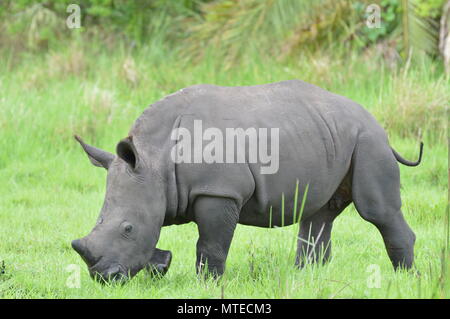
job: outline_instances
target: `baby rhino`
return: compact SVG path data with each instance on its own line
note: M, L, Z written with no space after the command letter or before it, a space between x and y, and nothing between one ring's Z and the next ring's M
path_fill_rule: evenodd
M76 137L93 164L108 170L105 200L95 227L86 237L73 241L72 245L87 264L92 277L104 281L130 278L144 268L163 275L169 268L172 253L156 248L161 228L169 225L196 222L200 238L197 242L197 271L217 276L224 272L226 259L236 225L241 224L262 227L278 227L300 222L296 265L301 266L308 262L323 262L330 258L331 246L330 237L333 220L352 202L361 217L375 225L383 237L388 254L395 268L409 268L413 265L415 235L406 222L401 211L399 163L414 167L421 162L423 143L417 163L406 160L390 147L385 131L365 109L353 101L299 80L292 80L264 85L235 87L224 87L212 85L196 85L181 90L153 104L137 119L128 136L118 143L115 155L86 144ZM300 215L300 206L304 194L307 201Z

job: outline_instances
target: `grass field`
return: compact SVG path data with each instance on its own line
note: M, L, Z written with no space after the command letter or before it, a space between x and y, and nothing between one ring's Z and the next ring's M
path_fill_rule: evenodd
M391 71L370 56L344 55L332 56L325 53L314 56L304 56L295 61L282 63L253 56L235 68L224 69L213 56L206 58L202 64L193 65L177 59L176 55L152 47L132 57L119 50L113 55L80 47L70 47L65 50L20 57L6 55L0 69L0 263L3 271L0 275L0 298L354 298L450 298L449 253L443 250L448 239L447 184L448 153L445 111L450 99L450 81L439 75L436 64L427 61L409 68ZM197 232L194 224L163 228L158 248L171 250L175 256L167 277L155 281L142 272L125 286L103 286L92 281L83 262L70 246L71 240L87 234L93 226L102 205L105 185L105 170L93 168L72 137L74 132L96 146L113 151L117 142L126 135L133 122L149 104L176 90L193 84L246 85L272 82L299 78L355 100L370 110L387 130L392 146L406 158L416 159L420 138L425 144L423 164L415 168L401 167L403 211L406 219L416 234L416 265L421 275L393 271L380 236L375 227L361 219L353 207L349 207L336 221L333 230L333 259L326 266L309 266L302 270L293 268L298 225L270 230L243 226L238 226L229 254L226 273L220 282L198 280L195 274L195 247ZM77 273L78 265L81 277L79 288L71 288L70 284Z

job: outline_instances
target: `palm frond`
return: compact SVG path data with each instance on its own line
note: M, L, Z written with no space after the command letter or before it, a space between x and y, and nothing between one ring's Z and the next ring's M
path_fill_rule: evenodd
M427 17L422 17L417 12L415 0L402 0L402 26L403 48L403 56L406 58L410 58L413 54L421 52L427 53L431 55L438 55L439 26L437 22Z
M226 0L207 3L202 6L204 20L190 28L190 35L187 40L187 48L186 53L189 57L199 58L204 54L205 48L213 46L223 52L225 63L230 66L248 47L249 43L270 54L275 54L282 46L285 39L292 35L292 30L302 22L311 21L315 16L314 12L324 3L333 3L333 0L319 0L315 1L295 0Z

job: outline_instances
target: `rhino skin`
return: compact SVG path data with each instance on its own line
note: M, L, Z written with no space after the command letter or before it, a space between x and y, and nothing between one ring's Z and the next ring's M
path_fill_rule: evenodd
M236 225L241 224L262 227L282 227L298 222L301 209L293 207L297 191L299 206L307 188L306 200L300 219L297 254L295 264L300 267L309 262L324 262L330 259L331 247L330 236L334 219L352 202L363 219L375 225L382 235L388 255L395 269L400 267L411 268L413 264L415 235L406 222L401 211L399 162L411 166L419 165L422 155L423 143L418 161L412 162L404 159L390 147L385 131L363 107L351 100L299 80L291 80L264 85L232 87L199 85L188 87L166 97L147 108L134 124L127 137L118 143L115 155L89 145L77 138L93 164L108 169L106 196L97 224L88 236L71 243L87 264L92 277L105 281L130 278L143 268L162 275L167 272L172 256L170 252L156 248L161 228L165 226L195 222L198 228L196 271L220 276L224 271L226 259ZM228 128L279 128L279 170L274 174L260 174L261 163L174 163L170 153L176 142L171 136L174 129L182 127L192 130L194 120L202 120L203 127Z

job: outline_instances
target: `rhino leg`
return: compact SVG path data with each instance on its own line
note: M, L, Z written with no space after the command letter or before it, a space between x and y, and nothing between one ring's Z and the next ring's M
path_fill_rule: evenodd
M149 263L146 268L151 276L157 277L161 277L165 275L167 272L170 266L172 258L172 254L171 251L161 250L160 249L156 248L151 258Z
M202 196L195 201L194 207L195 221L198 227L199 237L197 244L197 257L196 266L197 274L211 275L215 278L223 274L225 268L225 264L232 238L239 218L239 210L232 199Z
M395 269L403 267L410 269L414 259L414 251L415 235L406 222L401 211L400 186L400 174L398 164L388 144L378 136L368 135L363 136L359 140L353 155L353 178L352 193L356 208L361 217L367 221L375 225L380 232L383 238L387 252Z
M298 239L296 260L295 265L301 268L310 263L326 262L330 259L331 253L331 233L333 221L351 202L351 198L341 196L337 191L333 198L317 212L310 217L301 221Z

